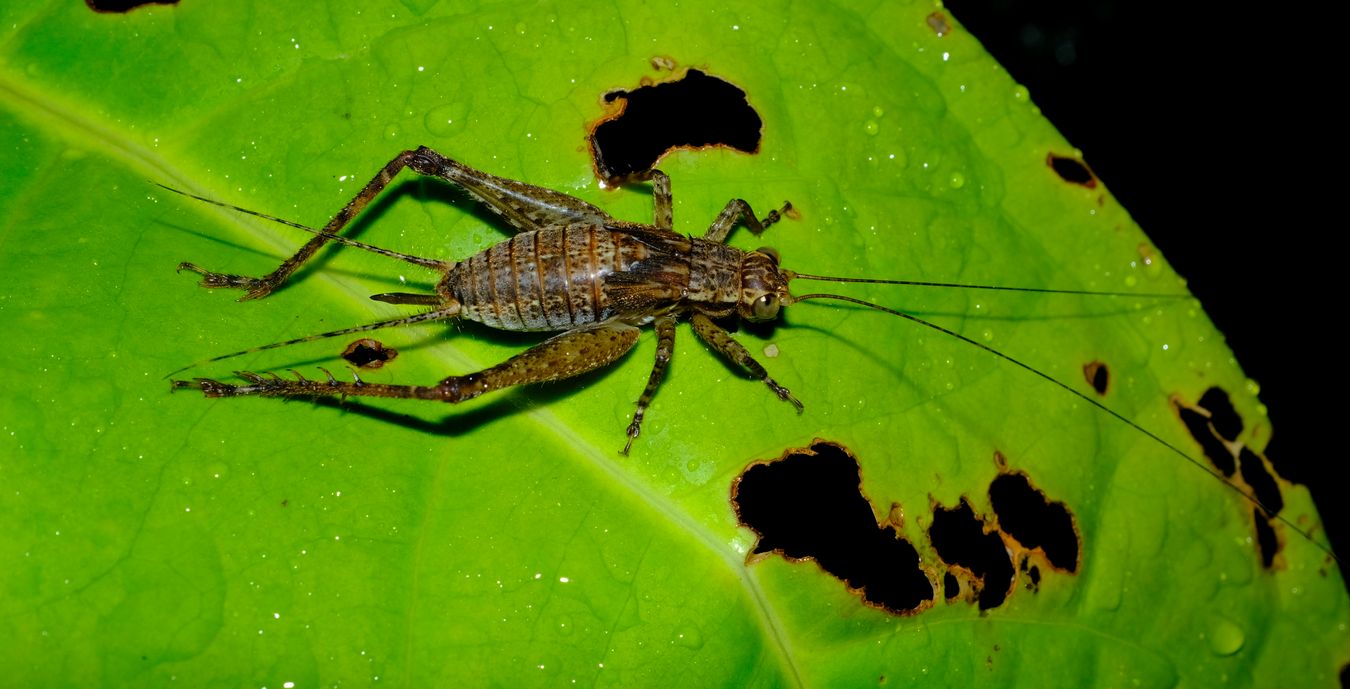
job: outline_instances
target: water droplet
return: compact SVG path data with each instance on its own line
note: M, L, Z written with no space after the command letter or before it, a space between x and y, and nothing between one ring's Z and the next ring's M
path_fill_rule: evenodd
M1245 388L1247 393L1252 396L1257 396L1260 391L1260 386L1258 382L1252 379L1246 379Z
M1012 95L1014 100L1019 101L1025 101L1029 100L1029 92L1027 88L1021 85L1017 85L1013 90Z
M467 116L467 104L463 102L454 102L435 107L428 111L424 119L424 125L431 134L440 137L449 137L457 133Z
M692 625L689 625L678 628L672 640L673 644L692 649L700 649L704 644L704 640L701 631L698 627Z
M560 635L571 635L574 630L574 625L572 619L568 616L563 615L556 620L556 629Z
M516 33L522 35L526 34L526 25L522 22L516 24L515 29Z
M711 479L714 472L715 463L706 459L690 459L680 465L681 471L686 480L695 485L704 485Z
M964 175L959 172L953 172L949 180L949 185L954 189L959 189L963 187L966 181Z
M872 135L876 135L879 131L879 127L878 123L874 120L868 120L864 126L864 130L867 134Z
M1216 655L1225 656L1231 655L1239 651L1245 643L1245 636L1241 628L1226 619L1216 617L1212 622L1208 635L1210 648Z
M992 341L994 337L994 332L990 329L986 329L982 331L982 338L987 342Z
M878 118L883 117L885 113L884 109L880 106L874 106L873 113L874 117Z

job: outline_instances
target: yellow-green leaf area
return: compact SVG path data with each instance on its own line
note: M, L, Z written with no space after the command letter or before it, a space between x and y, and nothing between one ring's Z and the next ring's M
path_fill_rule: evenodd
M927 3L459 3L413 0L400 3L198 3L97 15L78 3L12 3L0 10L0 333L0 390L0 562L0 665L15 686L971 686L1273 686L1333 686L1348 649L1346 592L1305 489L1285 485L1284 523L1276 566L1263 569L1254 544L1249 501L1159 443L1071 394L968 344L880 313L814 301L792 306L772 329L741 329L736 337L806 405L802 416L716 357L681 324L671 368L629 457L617 453L655 352L650 333L621 363L576 380L516 390L453 407L407 401L328 404L170 394L166 373L212 355L407 313L368 295L429 288L436 275L352 249L331 250L270 298L236 304L236 292L200 290L177 263L260 276L307 238L301 232L169 195L157 182L311 225L323 224L399 151L424 144L478 169L574 194L626 220L648 221L652 197L642 189L604 190L593 177L584 138L607 92L673 76L651 65L659 55L738 84L766 122L759 154L679 150L660 163L673 180L676 230L698 236L730 198L744 198L762 213L790 199L800 214L757 238L737 229L735 247L776 246L787 268L816 274L1170 294L1185 288L1105 189L1065 183L1046 163L1048 154L1077 155L952 16L938 36ZM871 608L812 562L746 558L755 542L730 507L731 483L751 461L770 459L819 436L850 448L878 520L892 518L937 573L925 532L933 506L967 499L984 515L997 454L1073 512L1084 546L1077 574L1048 570L1034 593L1023 575L1004 605L984 612L961 598L904 618ZM1186 300L1087 297L799 283L796 292L831 290L907 310L1010 355L1090 395L1081 367L1100 359L1113 373L1103 404L1198 458L1170 403L1225 389L1246 423L1239 442L1261 449L1271 434L1258 398L1197 303ZM407 179L351 227L360 240L425 257L460 260L505 238L502 225L434 181ZM424 384L501 362L540 338L444 323L379 333L401 356L364 380ZM185 374L230 378L232 369L350 375L337 358L348 340L328 340L201 366Z

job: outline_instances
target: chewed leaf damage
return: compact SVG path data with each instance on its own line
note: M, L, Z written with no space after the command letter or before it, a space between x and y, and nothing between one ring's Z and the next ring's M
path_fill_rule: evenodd
M681 78L657 83L647 81L632 91L616 90L605 94L604 101L615 105L614 111L595 125L589 139L598 177L615 182L652 169L660 158L670 151L679 148L725 147L748 153L758 152L763 121L742 89L727 81L697 69L689 69ZM674 69L672 60L665 58L653 64L659 69Z
M1082 544L1072 515L1064 503L1052 501L1033 486L1025 474L1007 471L1003 465L988 490L996 515L980 515L966 497L953 507L931 504L932 517L915 542L910 540L895 515L903 513L903 505L892 505L883 519L863 492L860 460L841 444L818 439L810 447L787 449L778 459L754 462L733 482L731 500L740 522L759 536L747 561L754 563L774 552L791 561L812 560L859 595L863 604L895 614L917 614L932 606L939 592L949 602L964 600L977 604L982 611L1001 606L1016 590L1017 581L1024 580L1028 591L1037 592L1044 580L1039 562L1062 574L1077 574Z
M1225 390L1212 386L1204 392L1196 403L1189 403L1179 395L1174 395L1171 400L1179 420L1207 458L1237 490L1250 498L1256 505L1250 512L1252 516L1253 540L1263 567L1270 569L1277 567L1283 544L1279 522L1283 521L1280 515L1285 503L1281 487L1282 480L1274 470L1268 460L1240 440L1244 425Z

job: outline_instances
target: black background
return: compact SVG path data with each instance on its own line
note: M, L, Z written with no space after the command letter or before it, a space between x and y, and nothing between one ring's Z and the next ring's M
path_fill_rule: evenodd
M1337 365L1330 354L1339 340L1325 324L1339 322L1341 289L1334 277L1342 248L1322 238L1341 235L1345 222L1325 219L1338 207L1338 184L1321 169L1341 152L1331 144L1330 100L1344 86L1344 79L1324 78L1318 71L1330 62L1314 16L1280 15L1275 5L1252 14L1235 5L1179 3L947 1L947 10L996 57L1072 144L1190 286L1229 343L1247 375L1259 382L1274 430L1267 454L1282 476L1310 484L1338 555L1347 553L1340 465L1343 452L1328 425L1339 408Z

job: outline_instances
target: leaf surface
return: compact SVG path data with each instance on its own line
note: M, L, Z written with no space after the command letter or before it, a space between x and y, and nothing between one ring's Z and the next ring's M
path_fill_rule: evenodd
M650 334L620 364L573 381L512 391L451 408L407 401L318 405L169 394L165 373L212 355L405 313L368 295L430 287L435 275L353 250L329 251L287 288L256 303L198 288L177 262L260 276L306 239L300 233L159 191L155 181L317 227L400 150L425 144L476 168L577 195L624 219L649 220L651 198L641 190L602 190L593 179L584 141L608 91L670 77L649 64L662 55L741 85L766 123L760 154L681 150L660 163L674 181L676 230L698 235L730 198L745 198L762 213L789 198L802 214L757 239L738 229L733 246L775 245L787 267L809 273L1114 291L1173 292L1185 289L1107 191L1064 182L1045 161L1076 153L950 16L940 36L926 4L541 3L405 3L192 3L103 16L66 2L0 8L0 167L1 331L8 333L0 407L4 584L0 591L0 657L16 685L531 685L854 686L1271 685L1295 676L1330 687L1345 657L1348 611L1339 568L1317 545L1285 525L1276 568L1263 569L1253 544L1250 502L1145 435L1042 380L970 345L879 313L814 301L791 307L774 329L741 330L737 338L807 406L802 416L714 357L682 324L671 369L630 458L616 453L655 352ZM822 437L847 446L861 462L862 489L880 520L894 516L935 573L938 562L924 535L934 503L952 507L964 496L984 515L997 454L1073 512L1084 546L1078 574L1047 571L1035 593L1023 574L1006 604L984 613L962 598L906 618L872 609L813 563L747 558L755 535L738 525L728 495L741 470ZM1224 388L1246 423L1241 441L1259 449L1271 435L1258 399L1200 308L1190 301L1013 294L853 285L825 287L912 312L982 342L1087 392L1081 366L1099 359L1113 372L1107 406L1199 458L1169 402ZM503 239L501 225L433 181L406 180L352 228L363 241L422 256L459 260ZM381 332L401 356L365 380L426 383L495 364L539 339L464 324ZM199 366L190 375L328 367L339 374L342 339ZM1285 486L1285 516L1320 540L1317 517L1302 488Z

